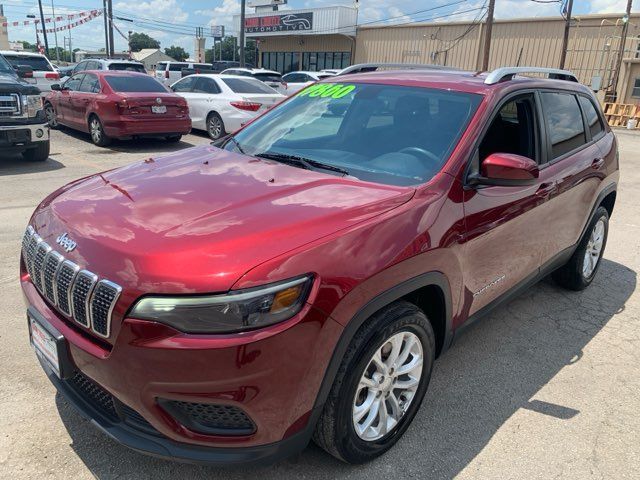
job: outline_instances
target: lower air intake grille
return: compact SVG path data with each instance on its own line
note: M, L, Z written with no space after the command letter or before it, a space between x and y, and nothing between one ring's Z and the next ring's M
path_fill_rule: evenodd
M217 435L250 435L255 432L255 426L253 422L244 411L237 407L228 405L220 405L201 403L197 403L159 399L159 403L181 424L193 431L206 434Z
M68 382L71 387L88 403L105 416L112 420L117 420L118 417L113 397L101 387L78 371L74 375Z

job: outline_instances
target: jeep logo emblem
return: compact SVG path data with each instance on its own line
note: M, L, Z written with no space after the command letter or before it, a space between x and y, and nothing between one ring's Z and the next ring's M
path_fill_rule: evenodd
M70 238L68 237L67 232L64 232L64 233L57 237L56 242L58 244L67 252L71 252L72 251L76 248L77 244L77 243Z

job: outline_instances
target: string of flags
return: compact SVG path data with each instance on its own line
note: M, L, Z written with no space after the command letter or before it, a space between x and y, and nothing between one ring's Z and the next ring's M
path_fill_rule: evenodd
M81 20L70 25L66 25L63 27L58 27L55 29L47 29L47 32L59 31L77 26L99 16L103 13L101 9L96 9L94 10L86 11L73 14L47 18L44 21L45 24L72 20L76 18L81 18ZM14 27L31 25L33 24L38 25L42 23L40 19L31 20L8 22L4 22L0 25L4 27L12 26Z
M65 30L69 30L83 24L88 22L101 15L103 11L99 10L73 23L66 24L55 27L57 28L52 28L46 29L46 33L51 33ZM42 33L42 30L38 30L38 31Z

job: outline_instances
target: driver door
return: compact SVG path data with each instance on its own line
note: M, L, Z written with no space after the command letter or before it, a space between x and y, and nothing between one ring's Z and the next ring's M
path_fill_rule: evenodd
M85 74L83 72L70 77L62 86L62 90L59 93L59 98L56 110L58 121L67 125L76 127L73 115L73 108L72 101L73 95L79 88Z
M466 187L464 191L464 201L466 232L464 237L465 261L463 267L467 301L465 307L468 315L472 315L515 286L537 274L540 266L541 249L545 242L545 237L550 234L545 227L548 223L542 205L557 193L553 185L539 178L535 184L526 186L481 186ZM511 153L531 158L542 164L545 153L542 143L542 130L537 99L533 92L510 97L504 102L492 119L475 152L469 173L478 173L482 161L493 153Z

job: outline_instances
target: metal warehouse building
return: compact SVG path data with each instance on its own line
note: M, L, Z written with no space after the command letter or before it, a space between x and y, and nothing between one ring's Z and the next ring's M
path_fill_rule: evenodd
M471 22L447 22L415 23L391 26L376 26L362 25L355 29L357 10L347 7L339 6L313 9L289 10L248 14L245 23L246 36L259 39L259 61L261 66L285 72L296 70L319 70L327 68L342 68L352 63L384 62L426 63L451 66L468 70L478 70L481 64L485 30L484 23ZM574 17L570 31L566 67L576 73L580 81L603 93L612 83L624 19L622 14L587 15ZM494 23L489 68L510 65L558 67L560 60L564 21L561 17L498 20ZM640 103L640 14L633 14L629 20L629 26L618 87L618 101L622 103ZM240 23L236 16L236 26Z

